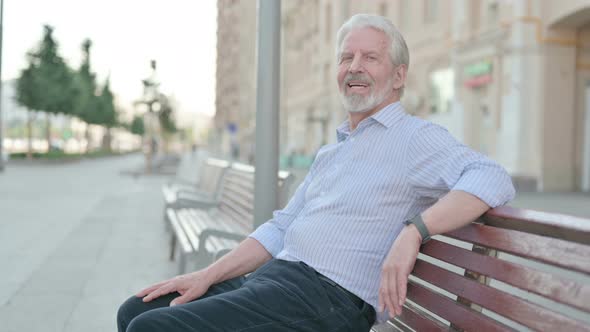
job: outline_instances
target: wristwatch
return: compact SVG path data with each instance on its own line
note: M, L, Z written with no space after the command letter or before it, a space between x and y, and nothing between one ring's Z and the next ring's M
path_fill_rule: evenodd
M431 237L421 216L421 214L417 214L414 218L405 221L402 223L407 226L411 224L414 224L418 230L422 238L422 242L420 243L424 244L431 239Z

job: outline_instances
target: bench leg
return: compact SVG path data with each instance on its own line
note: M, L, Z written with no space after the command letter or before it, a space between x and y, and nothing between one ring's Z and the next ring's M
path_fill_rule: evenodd
M170 261L174 261L176 248L176 244L177 242L176 237L174 233L171 234L170 247L170 254L169 259Z
M172 231L170 224L170 222L168 218L168 216L166 212L166 208L164 208L163 218L165 230L168 231Z

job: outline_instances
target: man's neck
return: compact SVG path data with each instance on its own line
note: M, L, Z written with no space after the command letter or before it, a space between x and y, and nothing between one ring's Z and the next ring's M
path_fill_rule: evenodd
M349 112L350 132L354 131L360 122L378 112L385 107L400 100L396 95L395 97L389 98L374 108L366 112Z

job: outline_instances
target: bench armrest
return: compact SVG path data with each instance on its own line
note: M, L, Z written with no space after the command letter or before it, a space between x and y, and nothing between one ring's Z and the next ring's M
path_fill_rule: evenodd
M202 253L205 249L205 245L207 238L212 237L210 236L225 238L230 240L234 240L240 242L244 240L247 236L235 233L220 230L212 229L206 229L201 232L199 239L199 246L198 251Z
M191 208L195 209L208 210L214 208L218 206L218 202L213 200L194 200L181 198L168 205L167 208L178 209L182 209Z

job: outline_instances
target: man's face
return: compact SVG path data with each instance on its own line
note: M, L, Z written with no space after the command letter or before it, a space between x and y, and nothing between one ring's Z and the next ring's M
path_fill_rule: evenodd
M389 43L387 36L381 31L366 27L350 31L343 41L339 60L338 73L337 77L340 95L346 111L351 112L363 112L374 111L385 106L393 99L394 88L401 88L401 84L396 87L395 70L388 53Z

